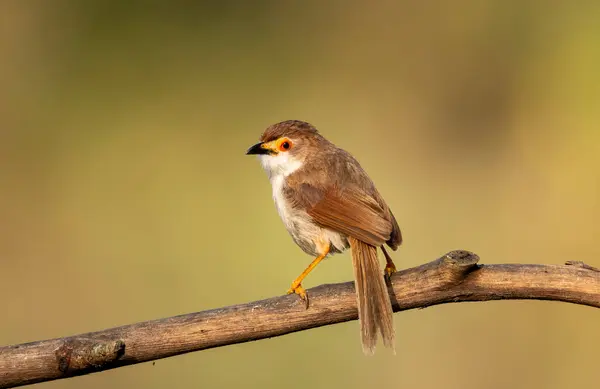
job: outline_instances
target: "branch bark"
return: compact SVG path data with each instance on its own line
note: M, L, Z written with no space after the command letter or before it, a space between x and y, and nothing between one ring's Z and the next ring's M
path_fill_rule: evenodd
M357 308L353 281L339 284L322 285L308 290L311 305L307 310L296 295L274 297L265 300L145 322L64 338L0 347L0 389L70 377L168 357L194 351L278 336L308 329L357 319ZM600 308L600 270L579 262L567 262L565 266L512 264L494 265L478 265L478 255L465 251L453 251L432 262L394 274L389 289L394 312L452 302L521 299L554 300Z

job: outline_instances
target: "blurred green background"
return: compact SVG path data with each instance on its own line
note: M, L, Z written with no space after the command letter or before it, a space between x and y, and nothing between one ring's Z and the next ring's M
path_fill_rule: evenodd
M270 123L296 118L314 123L326 137L354 154L369 172L399 220L406 243L393 256L399 267L413 267L459 247L479 253L483 263L560 263L574 259L600 266L600 3L553 1L456 1L452 2L380 1L243 1L200 2L3 0L0 11L0 345L64 336L135 322L246 302L281 294L312 259L296 247L281 224L271 199L270 184L256 159L243 155ZM597 386L600 310L554 302L514 301L448 305L395 314L398 356L382 348L372 359L362 356L357 321L271 339L210 350L73 379L42 384L46 388L216 387L277 388L389 387L394 388L556 388ZM327 260L303 283L307 287L353 279L349 253Z

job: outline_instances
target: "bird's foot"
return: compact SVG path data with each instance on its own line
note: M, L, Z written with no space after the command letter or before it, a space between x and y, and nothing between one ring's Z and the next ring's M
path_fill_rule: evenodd
M391 277L397 270L394 264L389 262L386 265L384 272L384 276L386 280L391 282Z
M309 306L309 301L308 296L306 290L302 287L300 283L293 282L290 288L287 292L287 294L291 294L296 293L304 302L307 310Z

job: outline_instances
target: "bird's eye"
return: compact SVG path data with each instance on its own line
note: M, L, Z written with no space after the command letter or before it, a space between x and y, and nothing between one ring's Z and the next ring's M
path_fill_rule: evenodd
M280 151L287 151L292 148L292 143L291 141L287 139L284 139L280 141L278 147Z

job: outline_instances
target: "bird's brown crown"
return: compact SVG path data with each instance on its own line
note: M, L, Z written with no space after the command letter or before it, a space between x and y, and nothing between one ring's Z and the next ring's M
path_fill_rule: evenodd
M264 132L260 138L260 142L269 142L280 138L284 136L314 136L318 134L318 130L314 126L309 123L297 120L287 120L269 126Z

